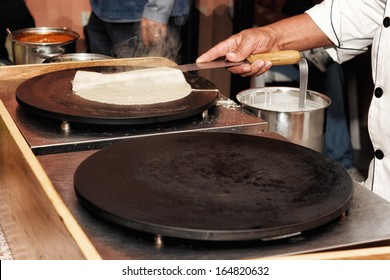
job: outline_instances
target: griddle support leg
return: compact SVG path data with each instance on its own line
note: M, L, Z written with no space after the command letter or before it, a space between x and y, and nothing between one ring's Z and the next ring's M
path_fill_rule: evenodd
M202 112L202 117L203 119L207 119L208 117L208 110L206 110Z
M163 242L164 244L163 240L163 236L159 234L157 234L154 239L154 242L157 248L160 248L164 245Z
M70 129L70 125L68 121L62 121L61 126L61 131L67 134L68 132L69 134Z

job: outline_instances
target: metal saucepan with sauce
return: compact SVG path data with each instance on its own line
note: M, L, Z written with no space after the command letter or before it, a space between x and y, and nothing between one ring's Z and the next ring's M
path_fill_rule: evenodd
M76 52L76 40L80 37L78 33L67 28L43 27L38 27L34 28L28 28L14 31L8 34L8 38L11 42L12 48L13 64L32 64L41 63L48 58L66 53L72 53Z

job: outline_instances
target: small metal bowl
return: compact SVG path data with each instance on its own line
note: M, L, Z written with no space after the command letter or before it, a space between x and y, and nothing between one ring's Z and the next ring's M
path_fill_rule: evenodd
M107 59L113 59L113 57L99 54L87 53L71 53L67 54L63 54L49 58L43 61L43 63L56 63L61 62L80 61L98 60Z

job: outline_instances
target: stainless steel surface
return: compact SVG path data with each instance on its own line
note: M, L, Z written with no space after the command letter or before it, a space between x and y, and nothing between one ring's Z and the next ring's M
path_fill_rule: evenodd
M164 246L156 246L154 242L155 236L145 234L122 227L102 220L84 210L77 201L73 187L73 176L78 165L95 151L82 151L51 155L37 156L40 162L63 200L80 224L104 259L246 259L314 252L324 250L332 250L357 246L367 246L371 243L386 242L390 239L390 203L364 188L360 184L356 184L351 206L346 216L339 219L318 229L299 235L280 240L240 242L203 242L177 239L163 238Z
M205 63L195 63L179 65L173 68L176 68L184 72L196 71L200 70L211 69L220 68L224 68L241 65L244 64L248 64L248 61L232 62L225 60L216 60L218 61L214 61Z
M307 62L305 58L301 58L299 62L300 86L298 105L298 109L302 111L305 107L307 90L308 80L308 66Z
M241 92L237 95L237 100L245 107L267 122L269 131L277 132L294 143L322 152L324 147L325 125L326 110L331 102L328 97L319 93L312 91L307 91L307 98L304 110L298 109L299 89L286 87L264 87L245 90Z
M217 102L217 105L208 112L203 114L205 118L201 115L178 121L159 124L155 125L121 126L87 125L72 123L63 124L59 121L54 120L37 116L24 110L17 103L13 94L5 94L0 91L0 97L15 122L23 135L35 154L42 154L64 152L99 148L120 141L127 138L166 133L176 133L188 131L225 131L256 135L267 131L267 123L263 120L251 114L231 100L221 96Z
M76 41L79 37L79 34L71 30L66 28L46 27L36 27L32 28L28 28L12 31L12 36L7 35L11 42L13 62L15 64L36 64L41 63L48 58L66 53L72 53L76 52ZM56 43L28 43L22 42L17 39L18 35L28 34L31 33L45 34L50 33L64 33L72 35L74 39L69 41Z

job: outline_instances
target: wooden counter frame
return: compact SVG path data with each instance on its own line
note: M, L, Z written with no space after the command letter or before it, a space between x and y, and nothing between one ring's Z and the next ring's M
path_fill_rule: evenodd
M64 204L41 166L8 113L0 100L0 195L1 199L0 210L0 223L12 255L13 259L102 259L68 209Z

